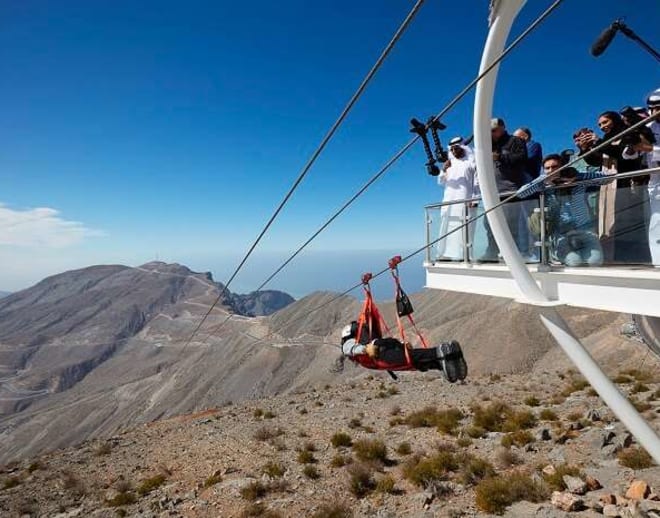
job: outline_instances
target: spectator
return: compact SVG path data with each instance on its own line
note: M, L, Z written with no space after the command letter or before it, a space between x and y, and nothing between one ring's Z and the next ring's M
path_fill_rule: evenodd
M652 173L648 186L648 190L650 206L650 216L648 233L651 258L652 264L658 268L660 265L660 173ZM653 135L655 143L643 140L634 147L636 151L645 153L646 167L660 167L660 119L660 89L657 89L648 96L647 103L649 114L656 116L656 119L647 124Z
M506 130L504 120L495 117L491 122L491 132L493 147L493 157L495 168L496 184L500 193L515 191L524 184L524 178L527 161L527 151L525 142L519 138L509 134ZM519 204L506 204L500 207L515 241L518 245L518 223L520 211ZM484 224L486 229L488 240L488 246L486 252L479 260L483 262L497 262L499 251L487 219ZM521 250L522 254L527 251Z
M649 263L650 259L645 213L648 206L648 192L646 188L638 188L648 182L648 175L638 177L618 179L616 183L616 192L613 187L601 191L599 206L599 233L603 246L606 261L630 263ZM624 153L626 146L621 140L615 140L597 152L584 156L587 164L600 167L602 172L606 174L623 173L640 169L642 165L641 157L630 158ZM591 136L581 142L584 147L583 154L592 147L616 136L627 128L618 112L609 111L599 115L598 124L604 137L595 141Z
M463 144L463 137L455 137L449 143L449 159L444 163L443 171L438 178L438 183L444 186L444 192L443 203L472 198L476 196L475 188L476 166L473 152L471 148ZM450 205L446 205L441 208L440 219L440 235L444 235L462 225L467 217L472 217L475 209L473 203L467 208L465 203L456 203ZM436 260L462 260L464 255L463 237L462 232L457 231L438 242L437 249L438 256Z
M520 211L518 225L518 245L527 262L535 262L539 260L537 250L534 244L535 241L528 228L528 218L537 205L534 200L527 200L520 203ZM524 174L524 184L530 183L541 174L543 155L541 145L532 139L532 133L530 129L525 127L521 127L514 131L513 135L521 139L526 143L527 155L527 161Z
M513 135L523 140L526 144L527 156L527 160L524 173L524 179L525 185L538 177L541 173L543 157L542 148L540 144L532 139L532 133L529 128L521 127L516 130Z
M549 176L565 164L560 154L550 154L543 159L544 176L538 181L522 189L519 193L520 198L547 191L546 205L549 209L547 223L551 246L551 258L567 266L574 267L583 265L594 266L602 265L603 259L602 249L598 238L594 230L594 223L587 204L587 186L584 182L591 180L599 180L598 183L608 182L608 176L598 172L582 173L571 167L565 168L556 175ZM530 229L536 228L540 235L540 225L530 220Z

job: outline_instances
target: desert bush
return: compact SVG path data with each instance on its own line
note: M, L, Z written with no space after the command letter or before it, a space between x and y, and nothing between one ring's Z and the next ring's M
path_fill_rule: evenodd
M39 461L35 461L30 464L27 468L28 473L33 473L34 471L46 469L44 465L44 464Z
M264 412L263 409L259 408L255 408L253 412L253 416L255 419L259 419L263 417L264 416Z
M397 416L401 414L401 407L397 405L395 405L391 407L389 412L391 416Z
M567 420L572 421L570 422L575 422L579 421L582 417L583 413L579 411L575 411L570 413L567 415Z
M126 492L120 492L112 498L106 500L105 502L107 507L118 507L132 504L136 502L136 498L134 494Z
M2 484L3 489L9 489L17 486L21 484L22 482L20 478L18 477L13 476L8 478L4 480L3 485Z
M582 377L573 373L570 378L568 383L561 392L561 396L567 397L571 395L572 393L580 391L590 386L588 382Z
M615 383L622 384L628 384L633 382L633 380L631 377L621 373L614 377L612 381Z
M452 452L441 451L430 457L421 457L417 455L409 459L403 466L402 470L404 477L416 485L423 487L427 486L431 482L446 480L449 473L458 469L459 465L458 460Z
M208 477L207 478L204 483L204 487L207 488L219 483L222 482L222 477L219 472L216 471Z
M466 435L473 439L481 438L486 434L486 430L482 427L471 424L462 428Z
M375 491L379 493L396 494L395 481L394 477L391 474L387 474L377 479Z
M352 441L351 436L344 432L336 432L331 438L331 442L332 446L336 448L343 447L349 447L352 445Z
M550 488L557 491L562 491L566 489L566 485L563 479L564 475L576 476L574 477L581 476L580 468L569 464L565 463L555 467L555 472L551 474L543 473L543 478Z
M501 440L501 445L508 448L515 444L517 446L521 447L531 443L535 440L533 435L527 430L518 430L518 431L509 433L503 436Z
M308 410L304 407L300 409L299 412L300 415L304 415L308 414Z
M631 390L631 393L635 394L637 393L646 392L650 391L650 389L647 385L642 382L637 381L633 386Z
M256 440L264 442L275 438L279 436L284 435L283 429L266 426L262 426L255 432L254 437Z
M366 466L361 464L351 465L348 472L349 474L349 488L352 494L358 498L362 498L375 489L376 485L372 471Z
M475 427L480 428L486 431L501 431L504 423L508 414L512 412L510 408L507 404L500 402L493 402L485 406L474 405L472 409L473 413L473 418L472 425Z
M629 376L640 382L652 382L654 377L654 373L650 371L646 370L634 369L629 369L621 372L621 374Z
M552 410L548 408L543 408L539 414L539 419L543 421L554 421L558 420L558 417L556 413Z
M392 427L404 424L405 423L405 419L399 416L396 416L389 420L389 425Z
M163 474L159 474L144 480L140 484L137 489L138 494L145 495L158 488L165 482L166 478Z
M629 447L618 452L617 457L621 465L633 469L643 469L651 467L655 464L652 458L644 449L636 447Z
M532 502L540 502L544 500L548 497L548 489L544 485L537 482L529 476L523 473L514 473L501 476L496 476L484 479L475 487L476 501L477 507L485 512L497 514L502 514L508 506L518 501L524 500Z
M401 442L397 447L395 451L399 454L402 455L409 455L412 451L412 449L410 443L406 442Z
M473 485L484 479L495 475L495 468L485 459L469 454L464 454L459 457L459 481L465 485Z
M460 437L456 440L456 444L460 447L465 448L471 445L473 441L472 440L471 438L463 436L464 437Z
M501 375L491 373L489 376L489 381L492 382L497 382L501 381L502 377Z
M507 415L502 427L502 431L509 432L513 432L525 429L533 428L536 425L537 421L536 417L533 412L526 410L519 411L510 411Z
M525 398L524 403L528 406L532 407L536 407L540 405L540 402L538 398L534 396L527 396L529 397Z
M110 454L112 450L112 445L108 442L102 442L96 449L94 453L97 456L102 456Z
M362 425L361 420L358 418L352 418L349 422L348 424L349 428L354 429L360 428Z
M330 463L331 467L338 468L352 463L352 457L349 455L336 454L332 459Z
M398 388L394 385L390 385L387 390L387 393L391 396L399 394L399 392Z
M519 455L507 447L499 448L498 449L495 454L496 463L503 468L507 468L512 466L521 464L523 462Z
M639 412L644 412L652 408L652 405L647 401L641 401L631 396L630 401L637 410Z
M353 514L349 506L340 502L339 504L327 504L323 505L313 514L311 518L352 518Z
M274 461L268 461L262 468L262 472L272 478L279 478L283 476L285 472L285 468L278 462Z
M352 447L353 451L358 459L365 461L372 461L387 462L387 448L384 442L379 439L372 440L368 439L363 439L355 442Z
M71 471L65 470L61 473L60 480L63 488L68 491L76 495L82 495L86 493L87 489L83 481Z
M265 419L272 419L276 417L276 414L269 410L264 412L263 417Z
M269 487L260 481L252 481L252 482L240 489L240 496L246 500L253 501L263 497L268 493Z
M320 473L316 467L308 464L303 469L303 473L306 477L310 479L315 480L320 478Z
M312 452L308 450L302 450L298 452L298 454L297 461L302 464L309 464L317 462Z

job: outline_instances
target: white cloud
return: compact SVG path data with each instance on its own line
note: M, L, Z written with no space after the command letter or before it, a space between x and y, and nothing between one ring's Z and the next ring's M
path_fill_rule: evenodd
M23 210L14 210L0 204L0 246L42 247L53 248L61 248L77 244L89 237L103 236L103 232L86 227L83 223L75 221L69 221L62 218L57 210L45 207Z

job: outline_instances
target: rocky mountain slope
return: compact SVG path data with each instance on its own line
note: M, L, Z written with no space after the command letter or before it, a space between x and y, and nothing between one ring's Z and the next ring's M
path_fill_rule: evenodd
M305 390L320 383L331 385L368 374L355 368L338 375L327 370L338 354L339 331L345 323L356 317L360 304L356 299L320 292L301 299L269 317L236 316L227 322L230 300L215 309L193 341L186 343L219 291L208 274L196 274L180 266L157 263L136 269L119 266L96 267L93 280L73 275L71 282L59 286L57 277L26 292L24 300L18 301L15 295L0 303L0 364L5 366L0 378L0 404L5 416L0 419L0 461L21 458L49 449L68 446L93 437L107 437L125 427L234 402ZM431 291L413 295L418 324L433 343L452 337L462 342L473 375L530 372L553 353L554 343L540 323L535 309L503 299ZM610 313L565 310L576 331L588 341L606 341L614 350L627 339L618 332L624 319ZM560 354L552 358L557 366L567 363ZM393 315L392 304L383 304L385 315Z
M404 375L396 384L383 373L328 385L320 383L294 393L224 406L121 430L104 439L90 440L76 446L0 467L0 513L4 516L110 517L117 516L243 517L247 516L380 517L474 517L504 513L507 517L649 517L660 508L660 472L576 372L558 369L547 363L534 374L473 376L464 384L450 385L436 373ZM660 381L657 360L646 357L634 341L620 343L620 355L639 368L622 373L620 369L609 370L656 428L660 407ZM592 354L602 361L598 348L592 347ZM357 367L348 366L349 374L358 374Z

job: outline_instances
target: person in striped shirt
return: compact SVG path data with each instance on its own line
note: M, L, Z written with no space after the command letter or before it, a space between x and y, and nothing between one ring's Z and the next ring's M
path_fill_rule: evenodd
M595 184L604 184L613 181L608 176L598 172L579 172L571 167L564 169L557 174L551 174L565 164L563 157L558 154L550 154L543 159L544 174L534 181L518 190L517 194L519 198L525 198L546 191L546 205L548 209L547 223L551 247L551 259L569 267L584 266L600 266L603 261L602 247L594 230L595 222L592 217L587 202L587 186Z

